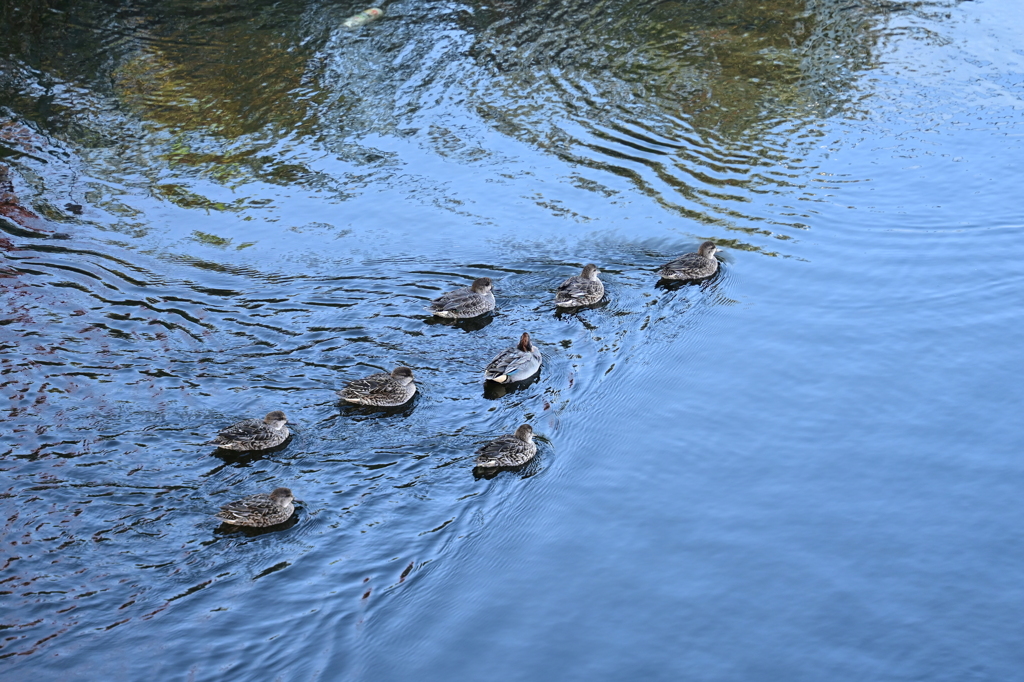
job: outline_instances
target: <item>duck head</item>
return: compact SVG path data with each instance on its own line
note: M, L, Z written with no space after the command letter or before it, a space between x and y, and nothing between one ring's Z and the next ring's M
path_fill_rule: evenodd
M293 493L289 488L280 487L273 490L270 495L271 500L277 504L283 506L290 504L294 499Z
M391 374L392 378L398 381L403 385L407 385L413 381L413 372L410 367L399 366L394 369Z
M527 443L531 443L533 439L533 428L528 424L523 424L515 431L514 436L518 439Z
M286 414L278 409L267 414L264 419L265 424L276 430L282 428L287 422Z

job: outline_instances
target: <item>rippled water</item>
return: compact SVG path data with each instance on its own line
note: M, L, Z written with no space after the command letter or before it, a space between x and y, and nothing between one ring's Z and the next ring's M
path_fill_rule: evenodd
M340 24L363 6L343 3L142 2L128 5L52 0L29 5L0 2L8 33L0 39L0 455L4 526L0 578L0 668L12 679L389 679L1012 680L1021 677L1023 446L1019 417L1024 257L1018 196L1024 117L1024 21L1010 0L915 3L798 1L387 3L384 19L352 32ZM303 502L292 526L270 532L225 533L212 516L222 502L287 484ZM340 406L335 393L347 380L399 364L414 367L421 392L409 408L384 413ZM264 455L229 456L204 444L224 425L278 408L289 414L293 439ZM475 447L528 421L541 437L539 458L523 470L480 479L471 474ZM498 313L481 324L439 324L422 309L431 298L482 275L496 281ZM528 330L545 355L539 380L512 392L484 390L481 368ZM722 246L723 272L703 285L658 287L654 269L707 238ZM589 261L602 268L608 302L576 314L555 313L553 288Z

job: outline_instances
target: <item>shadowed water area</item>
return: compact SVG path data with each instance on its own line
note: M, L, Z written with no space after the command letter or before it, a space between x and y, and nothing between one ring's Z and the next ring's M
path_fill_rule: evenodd
M1024 669L1024 431L1021 427L1024 257L1020 194L1024 113L1024 15L1012 0L911 2L798 0L386 2L382 19L350 31L341 22L366 6L347 1L0 2L0 304L0 671L5 679L470 680L1017 680ZM340 405L336 392L349 380L403 364L413 368L420 391L407 407L382 411ZM221 504L283 485L301 501L290 524L270 531L230 531L213 517ZM207 444L221 427L282 409L294 435L265 453L226 453ZM538 434L539 456L521 470L473 476L475 449L525 422ZM513 389L483 385L483 366L526 331L544 354L539 378ZM429 300L483 276L495 281L495 315L454 325L428 316ZM657 267L709 239L720 247L721 272L702 284L658 284ZM555 312L554 288L591 261L602 270L606 301L580 312Z

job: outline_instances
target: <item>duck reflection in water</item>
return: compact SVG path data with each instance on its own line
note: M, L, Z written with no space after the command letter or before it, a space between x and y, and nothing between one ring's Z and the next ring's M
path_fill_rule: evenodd
M483 385L483 398L489 400L497 400L507 395L510 395L523 390L536 384L540 379L540 374L538 371L529 378L525 380L512 383L496 383L492 381L485 381Z
M463 318L456 319L433 317L426 318L424 322L429 325L441 325L455 328L465 332L470 332L479 331L492 323L494 317L492 313L487 313L476 317L461 319Z

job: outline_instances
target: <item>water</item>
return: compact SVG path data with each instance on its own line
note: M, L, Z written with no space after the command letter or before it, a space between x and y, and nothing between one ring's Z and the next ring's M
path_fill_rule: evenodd
M0 667L11 679L370 679L1019 680L1022 570L1020 384L1022 253L1018 193L1023 130L1021 20L1009 0L956 3L533 2L384 4L385 18L352 33L339 24L364 6L347 3L51 3L1 7L10 30L0 41L0 152L18 202L0 206L0 365L4 535L0 582ZM303 502L294 526L274 533L222 533L212 515L222 502L287 484ZM413 366L422 390L411 408L382 414L339 406L335 392L346 380L399 364ZM274 409L288 413L295 434L287 446L261 456L227 457L203 445L221 426ZM486 325L439 325L421 309L431 298L482 275L496 280L499 312ZM476 446L527 421L542 437L538 459L522 471L476 479L470 471ZM527 330L545 353L539 381L505 395L483 390L482 366ZM657 287L653 269L710 237L723 248L723 273L704 286ZM607 305L559 316L550 304L555 285L590 261L602 267Z

